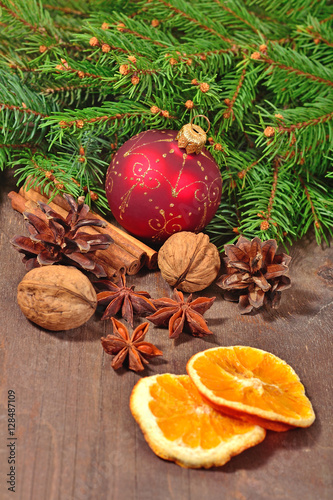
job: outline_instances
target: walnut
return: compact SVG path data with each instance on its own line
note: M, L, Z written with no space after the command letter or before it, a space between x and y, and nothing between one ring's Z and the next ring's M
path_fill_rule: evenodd
M209 237L202 233L197 234L184 231L172 235L163 245L159 251L158 256L158 265L161 271L162 277L172 286L180 290L190 293L201 290L209 286L217 276L220 268L220 255L216 246L209 241Z
M79 327L89 319L95 311L97 306L97 299L95 291L88 278L76 268L67 266L55 265L35 268L28 272L18 286L17 300L22 311L27 318L38 325L46 329L54 331L67 330Z

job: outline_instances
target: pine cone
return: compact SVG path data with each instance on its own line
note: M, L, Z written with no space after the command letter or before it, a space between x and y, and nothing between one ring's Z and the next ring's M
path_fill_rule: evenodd
M281 291L291 287L290 278L286 276L291 258L285 254L276 255L277 245L276 240L269 240L262 242L259 238L255 238L251 241L241 236L235 245L225 245L225 252L227 256L223 260L227 270L227 274L222 275L216 283L220 287L225 291L224 296L226 300L238 301L241 314L249 313L254 309L258 309L264 305L268 304L272 307L277 307L280 301Z
M71 208L65 219L48 205L42 202L38 203L41 210L47 216L47 221L31 213L23 213L30 236L16 236L10 241L19 252L24 254L23 261L28 271L37 267L55 264L71 265L92 272L98 277L106 277L104 269L92 259L95 251L108 248L113 239L109 235L101 234L89 234L79 230L85 226L104 226L105 222L98 219L87 217L89 206L84 203L84 198L79 198L77 204L71 195L63 194Z

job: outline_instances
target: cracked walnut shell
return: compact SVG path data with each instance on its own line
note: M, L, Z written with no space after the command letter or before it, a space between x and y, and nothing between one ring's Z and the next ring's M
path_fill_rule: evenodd
M95 312L97 305L97 298L95 290L87 277L76 268L67 266L54 265L35 268L28 272L18 286L17 300L20 307L25 316L30 320L43 328L54 331L67 330L77 328L86 322Z
M164 279L172 286L182 291L190 293L202 290L210 285L216 278L220 268L220 255L216 246L209 241L209 236L202 233L197 234L184 231L173 234L163 245L159 251L158 256L158 266Z

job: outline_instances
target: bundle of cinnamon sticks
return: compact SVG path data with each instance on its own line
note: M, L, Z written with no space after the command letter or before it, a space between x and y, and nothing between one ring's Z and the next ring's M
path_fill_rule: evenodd
M113 281L117 281L121 274L135 275L144 265L149 269L155 269L157 266L157 251L151 248L119 228L104 219L99 215L93 212L88 213L93 217L105 221L105 227L89 227L85 228L86 232L94 233L98 232L110 235L113 241L106 250L96 250L94 259L103 267L109 279ZM40 189L31 187L30 189L21 188L18 193L11 191L8 195L11 200L12 207L20 213L27 212L33 213L44 219L45 215L38 206L38 200L49 204L51 208L65 218L70 209L66 199L57 194L50 203L48 196L42 195Z

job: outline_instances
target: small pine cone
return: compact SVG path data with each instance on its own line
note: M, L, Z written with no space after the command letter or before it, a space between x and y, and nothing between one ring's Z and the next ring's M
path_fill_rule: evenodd
M68 124L66 121L61 120L59 123L60 128L67 128Z
M245 177L246 173L246 172L243 168L243 170L237 173L238 177L241 179L243 179Z
M319 229L321 227L319 222L316 220L314 224L317 229Z
M83 156L85 155L85 150L83 146L80 146L79 151L80 155Z
M191 65L193 61L192 62L192 58L191 60L190 58L186 60L186 64L189 65Z
M228 106L230 106L231 102L231 100L229 98L225 98L227 99L224 99L224 103Z
M209 144L212 145L216 142L214 140L213 137L209 137L208 140Z
M260 229L263 230L263 231L268 229L269 227L270 226L268 221L267 220L263 220L260 225Z
M204 60L208 59L207 58L205 54L201 54L200 57L200 59L204 61Z
M93 37L89 40L89 44L94 47L99 46L99 42L97 38L95 37Z
M52 172L50 171L46 171L45 173L45 177L51 180L54 180L54 177Z
M129 67L127 64L122 64L121 66L120 64L119 70L120 74L124 75L124 76L128 74L130 72Z
M171 58L170 61L169 61L172 66L177 64L177 60L175 58Z
M170 116L169 112L166 110L162 110L162 114L165 118L169 118Z
M209 88L210 88L209 84L205 83L201 83L200 86L200 90L204 93L208 92Z
M257 60L261 59L261 56L260 52L253 52L250 57L251 57L251 59Z
M100 227L104 225L103 221L94 218L88 214L90 208L79 200L77 204L71 195L65 194L64 197L69 205L70 209L66 218L64 218L47 204L39 201L39 208L46 216L42 218L26 211L25 217L29 231L29 237L21 236L15 236L10 243L24 256L23 260L27 270L37 267L56 264L69 265L84 269L93 273L98 277L106 277L104 269L92 259L95 250L105 250L113 240L109 235L99 233L93 234L84 232L84 227L89 225ZM63 190L65 185L54 179L57 189Z
M80 78L84 78L85 77L85 73L84 72L80 70L80 71L77 72L78 77Z
M259 51L262 53L266 53L268 48L266 44L261 44L259 47Z
M222 151L223 149L222 145L218 143L217 142L214 146L214 150Z
M191 84L194 85L198 85L198 83L197 79L192 79Z
M76 122L76 126L81 129L84 127L84 121L82 120L77 120Z
M81 155L78 159L78 161L82 163L85 162L85 158L82 156Z
M275 134L275 129L273 127L269 126L267 127L266 127L264 131L264 135L267 137L273 137Z
M103 43L102 46L102 52L106 53L110 52L111 48L110 45L109 45L105 43Z
M283 117L283 115L282 115L278 113L279 114L275 114L274 116L279 119L283 119L281 120L285 119Z
M151 22L151 26L154 27L158 27L160 23L157 19L153 19Z
M128 60L134 64L136 64L136 60L137 61L135 56L128 56Z
M64 185L59 181L56 179L53 180L53 181L57 189L62 190L64 189Z
M131 79L131 83L134 85L137 85L139 83L140 79L138 76L134 75Z
M101 29L105 30L109 29L109 24L107 22L103 22L101 26Z
M65 69L63 65L59 64L57 65L56 65L55 69L57 70L61 70L61 71Z
M282 291L290 287L290 278L286 276L291 258L285 254L276 254L277 246L277 242L273 239L262 242L259 238L255 238L251 241L241 236L235 245L224 245L226 256L223 258L227 274L222 275L216 283L219 286L224 290L224 298L227 300L238 301L241 314L249 313L254 309L259 309L266 304L275 307L278 305Z
M160 112L160 109L156 106L152 106L150 109L150 111L154 114L156 114Z
M191 100L187 100L185 103L185 107L188 109L193 109L194 105L193 101Z
M92 191L88 192L90 193L91 200L93 201L97 201L98 199L98 194Z
M44 53L47 49L48 48L44 45L41 45L39 48L39 52L42 53Z
M229 111L225 111L227 112L223 113L223 118L225 119L229 119L231 115L231 112Z
M117 26L118 31L123 32L125 27L125 24L123 23L119 23Z
M319 38L315 38L314 41L314 42L317 46L320 42L320 39Z

